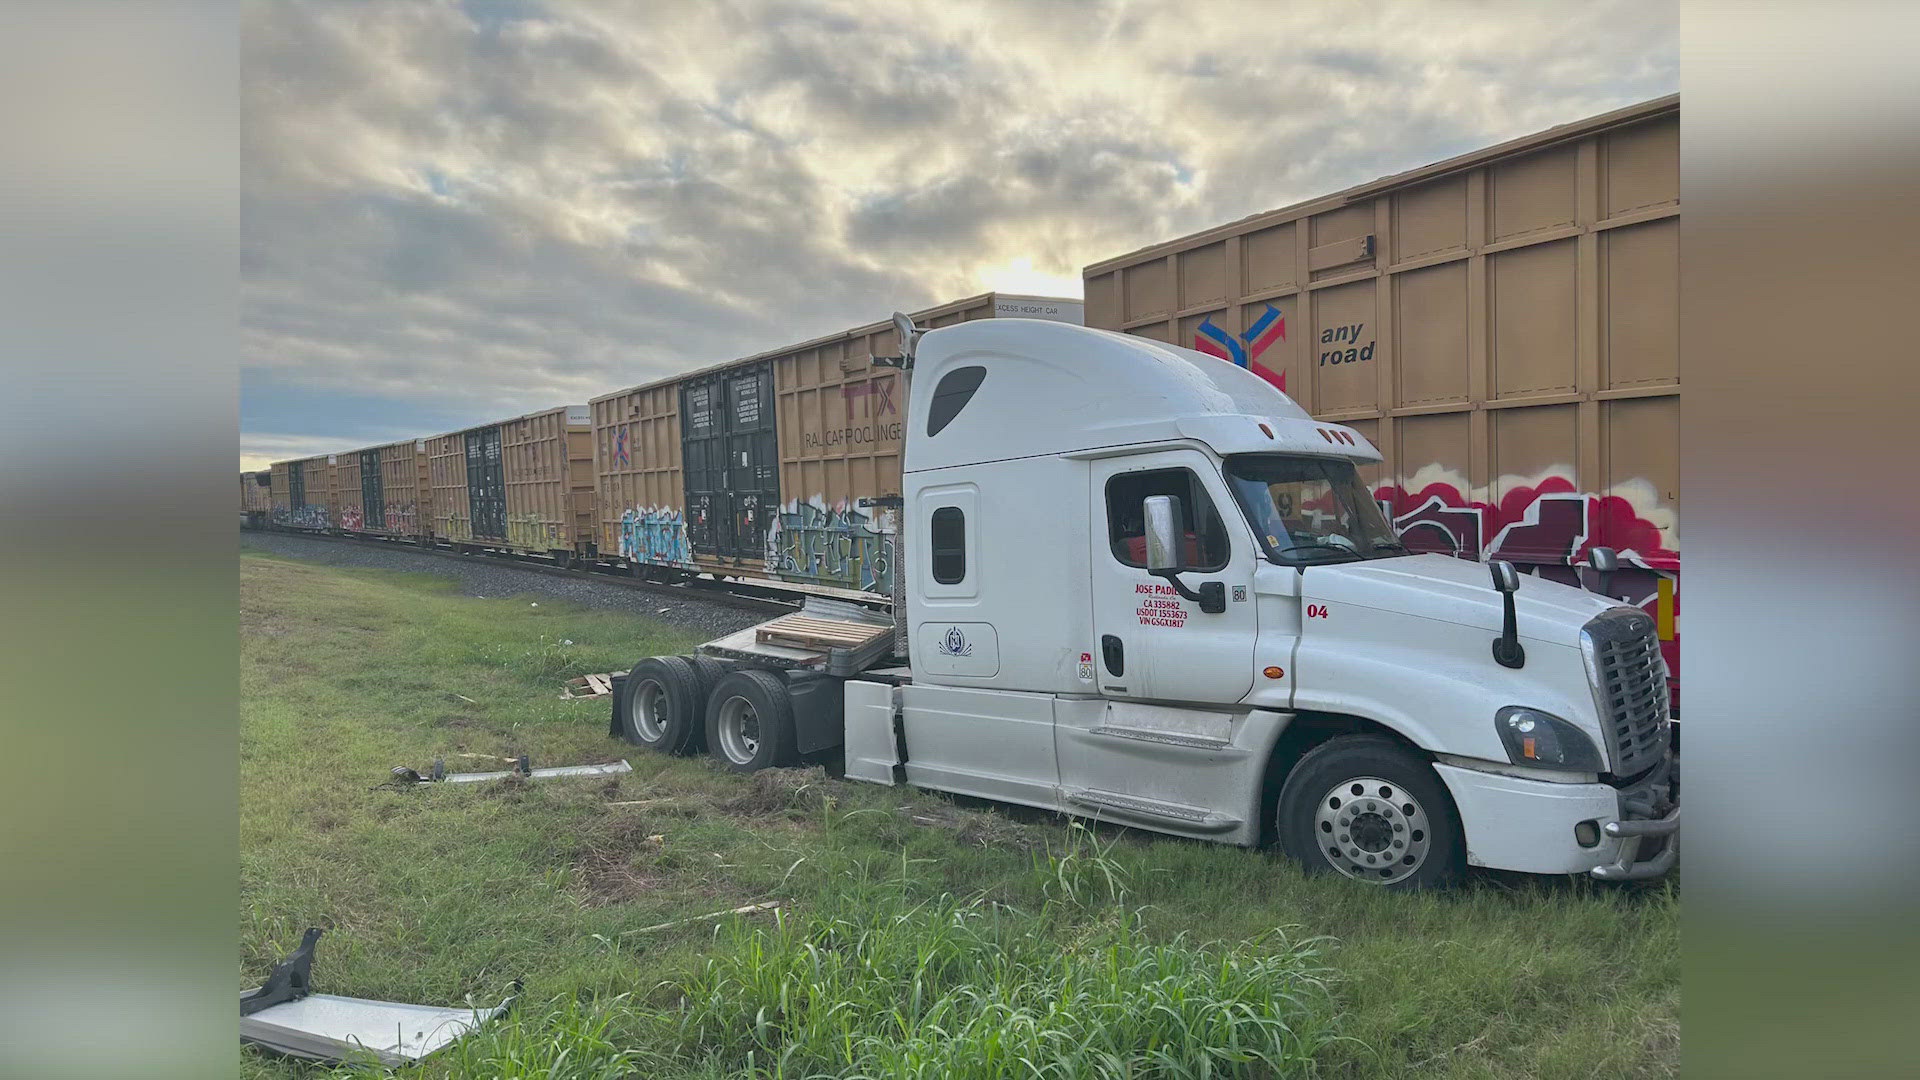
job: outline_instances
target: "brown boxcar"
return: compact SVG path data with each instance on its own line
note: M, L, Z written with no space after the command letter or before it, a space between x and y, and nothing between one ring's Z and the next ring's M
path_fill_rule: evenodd
M373 452L377 455L379 484L377 503L383 508L379 521L368 523L374 530L390 536L420 540L431 537L433 523L426 440L406 440L377 447Z
M240 512L242 525L249 528L261 528L271 521L272 506L271 469L240 473Z
M466 469L466 432L453 432L426 439L428 464L432 535L436 541L463 543L475 540Z
M329 454L315 457L274 463L270 466L272 507L271 516L273 524L287 528L324 530L332 527L334 520L334 457Z
M422 481L425 470L424 440L408 440L335 455L336 527L345 532L413 539L423 538L431 534L431 517L423 512L420 492L427 487Z
M593 475L591 433L586 405L574 405L531 414L500 423L508 546L516 550L550 552L564 559L576 551L584 553L592 538Z
M1386 460L1368 479L1409 547L1481 559L1502 558L1568 582L1590 545L1614 546L1622 558L1612 591L1654 612L1674 661L1678 532L1678 414L1679 100L1670 95L1094 264L1084 271L1087 323L1212 352L1261 373L1319 418L1348 424L1374 439Z
M365 451L356 450L333 455L335 461L334 472L335 489L333 523L335 530L352 533L366 532L366 505L363 501L363 467ZM375 469L372 474L377 477L378 473Z
M564 561L592 550L593 480L591 436L586 406L564 406L427 439L435 538L462 545L556 555Z
M594 399L592 409L600 552L634 566L776 579L819 586L887 594L892 582L894 511L900 493L902 400L896 369L875 366L872 358L899 352L890 321L879 322ZM928 328L993 316L1081 321L1079 301L988 293L916 313L915 323Z

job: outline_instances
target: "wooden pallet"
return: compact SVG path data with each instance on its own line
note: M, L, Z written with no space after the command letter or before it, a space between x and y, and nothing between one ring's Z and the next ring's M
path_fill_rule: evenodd
M780 617L756 628L756 640L761 643L808 649L841 649L858 650L893 632L891 625L878 625L843 621L809 616L803 612Z
M612 680L616 672L615 673L592 674L568 680L561 696L563 700L572 700L606 696L612 692Z

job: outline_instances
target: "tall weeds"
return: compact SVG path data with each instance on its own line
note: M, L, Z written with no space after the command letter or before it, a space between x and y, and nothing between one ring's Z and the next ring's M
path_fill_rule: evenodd
M733 1062L752 1075L788 1077L1178 1077L1303 1074L1332 1035L1331 1006L1315 941L1293 941L1280 931L1230 947L1178 938L1160 944L1147 939L1138 911L1125 907L1127 875L1088 832L1075 831L1064 852L1036 862L1041 909L1027 913L981 896L941 896L914 902L904 881L893 903L863 902L860 915L778 921L772 928L737 924L721 934L720 948L679 986L683 996L674 1031L678 1045Z
M1091 832L1075 824L1062 849L1035 859L1030 886L1039 904L1029 911L984 895L915 897L925 875L910 861L850 864L835 872L845 884L840 910L778 916L771 925L739 920L718 928L704 959L637 1000L624 996L591 1003L568 998L511 1016L449 1049L437 1063L456 1076L589 1077L712 1075L795 1078L1162 1078L1308 1075L1318 1054L1337 1036L1317 939L1296 939L1282 929L1232 944L1149 938L1139 910L1128 906L1128 874Z

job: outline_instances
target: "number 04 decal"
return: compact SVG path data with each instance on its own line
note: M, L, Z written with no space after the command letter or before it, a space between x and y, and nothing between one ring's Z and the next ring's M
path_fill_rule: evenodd
M1328 617L1328 609L1326 605L1309 603L1306 607L1306 614L1308 618L1319 618L1323 619Z

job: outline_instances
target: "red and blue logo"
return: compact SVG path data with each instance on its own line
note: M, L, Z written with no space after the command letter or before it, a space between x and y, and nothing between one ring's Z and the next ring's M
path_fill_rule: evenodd
M1286 325L1284 317L1278 308L1271 303L1247 331L1236 337L1213 323L1210 317L1202 322L1196 330L1194 348L1247 369L1271 384L1284 393L1286 389L1285 374L1259 362L1260 356L1276 341L1285 341Z

